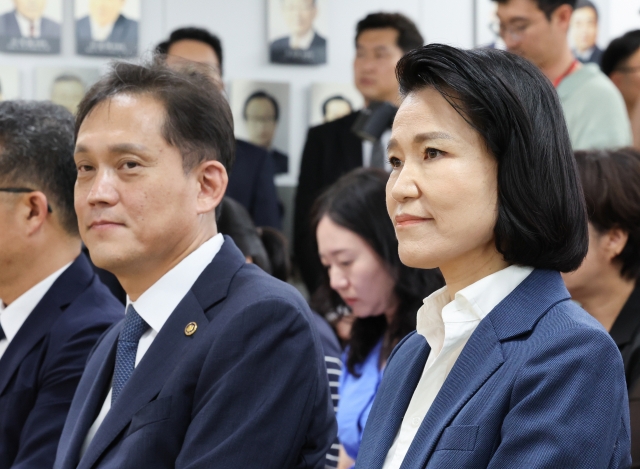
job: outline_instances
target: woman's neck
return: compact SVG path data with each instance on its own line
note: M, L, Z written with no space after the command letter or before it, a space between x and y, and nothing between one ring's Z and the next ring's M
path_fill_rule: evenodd
M586 288L584 291L574 295L574 299L608 331L610 331L621 311L635 287L635 280L630 280L618 275L615 276L602 282L594 288Z

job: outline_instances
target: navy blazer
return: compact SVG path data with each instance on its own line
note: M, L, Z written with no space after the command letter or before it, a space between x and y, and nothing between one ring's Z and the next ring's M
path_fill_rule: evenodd
M271 158L266 150L241 140L236 140L236 154L235 161L229 175L229 182L226 194L244 206L250 214L256 226L269 226L279 230L281 226L281 219L274 179L275 171L273 158Z
M0 469L24 469L52 467L58 443L70 405L90 351L105 330L123 317L124 308L101 283L84 255L80 255L68 269L62 273L28 317L0 359Z
M91 23L88 15L76 21L76 31L77 53L95 55L97 53L90 50L91 44L104 42L125 45L124 49L110 52L106 49L100 50L100 55L112 55L116 56L120 55L129 56L137 55L138 43L138 22L127 18L120 14L116 21L108 38L104 41L93 41L91 33Z
M82 458L80 452L83 442L103 403L112 379L117 339L123 323L115 326L104 335L89 360L75 397L61 438L55 465L56 469L125 468L323 468L326 454L336 434L336 425L330 397L323 354L308 306L296 290L248 263L230 238L226 236L222 248L167 320L104 420ZM188 337L184 327L192 322L197 324L197 331Z
M559 274L551 271L536 270L483 319L468 341L423 421L402 465L402 469L425 468L578 468L582 469L629 468L630 462L629 414L623 364L619 351L607 332L581 308L572 302ZM391 355L364 432L356 467L362 469L381 469L424 368L430 349L424 337L414 332L402 341Z
M284 64L322 64L326 63L327 47L327 40L315 32L312 41L308 49L291 49L289 45L290 40L290 36L283 37L275 40L270 44L270 62Z
M17 37L23 37L16 17L16 12L12 11L0 16L0 36ZM61 34L60 24L47 18L42 17L40 25L40 37L46 39L59 39Z

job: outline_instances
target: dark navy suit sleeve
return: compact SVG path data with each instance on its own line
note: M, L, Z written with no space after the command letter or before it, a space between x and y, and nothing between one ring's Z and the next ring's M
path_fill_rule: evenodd
M545 468L629 468L631 463L629 441L629 418L626 409L627 395L621 358L617 347L604 331L594 329L568 330L557 333L545 343L539 344L537 352L520 369L515 379L510 407L501 427L501 439L488 467L492 469L521 467L530 469Z
M275 170L273 158L269 157L265 151L265 156L262 160L262 166L258 172L257 187L254 193L254 199L252 202L252 215L256 226L268 226L281 230L281 221L279 208L277 194L274 182Z
M326 454L336 434L336 425L331 403L322 349L310 323L311 319L294 305L279 298L261 300L249 306L227 323L210 348L196 389L191 422L175 465L176 469L195 469L215 467L260 468L324 468ZM303 448L294 452L291 448Z

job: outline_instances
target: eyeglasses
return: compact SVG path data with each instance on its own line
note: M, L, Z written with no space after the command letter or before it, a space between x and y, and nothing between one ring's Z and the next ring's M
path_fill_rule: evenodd
M494 21L489 26L490 30L496 35L504 39L506 36L510 36L513 41L517 42L521 41L526 31L533 23L529 22L529 23L518 24L514 26L506 26L497 21Z
M1 188L0 186L0 192L15 193L29 193L36 192L36 190L27 188L19 187L15 187ZM47 203L47 205L48 213L52 213L52 209L50 205Z
M640 66L635 66L633 67L621 67L616 69L615 71L622 73L633 73L639 71L640 71Z

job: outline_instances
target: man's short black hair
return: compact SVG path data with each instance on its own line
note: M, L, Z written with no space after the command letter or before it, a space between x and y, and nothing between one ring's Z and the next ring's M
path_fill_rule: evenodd
M182 156L185 171L189 171L202 162L208 160L217 160L230 172L235 156L235 144L232 115L227 101L220 91L205 73L193 68L188 73L172 70L159 57L149 62L138 64L122 62L114 62L107 74L91 87L79 105L76 120L76 136L84 120L97 105L117 95L148 95L160 102L165 109L167 115L161 132L168 143L178 148Z
M414 22L405 16L399 13L390 13L380 12L370 14L357 23L355 40L356 46L359 36L365 31L375 29L393 28L398 32L397 45L405 53L413 49L420 47L424 44L424 40Z
M322 110L323 116L326 116L327 112L327 108L330 102L333 101L342 101L346 102L349 106L351 110L353 110L353 106L350 100L345 97L341 95L335 95L328 98L323 102L322 106Z
M220 72L222 75L223 65L223 54L221 40L215 35L203 28L193 27L186 27L175 30L170 34L169 39L158 44L156 48L156 53L164 55L168 54L170 47L175 43L182 40L192 40L202 42L210 46L214 51L218 59L220 67Z
M24 187L43 192L47 198L53 212L66 232L73 236L78 236L78 225L74 205L74 186L77 174L74 158L74 119L72 114L61 106L48 102L22 101L2 101L0 105L0 186Z
M274 108L275 120L277 122L280 116L279 107L277 100L270 94L262 90L258 90L249 95L245 101L243 108L243 118L247 121L247 109L250 102L255 99L266 99L271 102Z
M568 4L574 9L576 8L576 4L578 0L533 0L537 5L540 10L544 12L547 18L550 19L552 14L558 8L563 5ZM509 3L510 0L492 0L503 4Z
M589 0L577 0L577 1L574 8L576 10L583 8L591 8L594 12L596 17L596 21L598 21L599 17L599 13L598 9L594 3Z
M507 52L488 49L467 51L444 45L432 44L411 52L398 61L397 72L402 96L430 87L439 92L481 136L489 152L496 158L498 165L498 215L494 230L496 247L508 263L567 272L579 267L588 250L587 215L572 148L559 99L549 80L529 61Z
M623 66L625 61L631 57L640 47L640 30L634 30L626 33L622 36L615 39L610 43L604 52L601 59L601 69L604 74L609 76Z
M640 274L640 152L632 148L613 150L576 151L575 155L584 192L589 220L597 231L602 233L614 228L620 228L628 233L628 240L621 253L613 259L620 264L622 276L628 279L636 279Z

